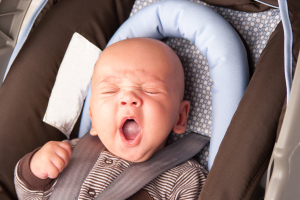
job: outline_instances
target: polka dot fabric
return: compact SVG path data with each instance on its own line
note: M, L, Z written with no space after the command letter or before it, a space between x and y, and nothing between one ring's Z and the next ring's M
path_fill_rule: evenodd
M212 110L211 91L212 81L209 75L209 68L207 59L203 56L195 46L195 45L188 40L180 38L167 38L163 41L172 48L177 54L181 61L184 68L185 78L185 90L184 99L190 100L191 107L187 124L187 130L199 133L210 137L211 126L212 120ZM183 135L171 134L173 140L177 140L178 138L183 137Z
M252 54L252 60L255 65L262 52L265 47L268 40L271 34L275 29L278 23L281 21L280 16L279 9L275 9L268 11L257 13L248 13L239 11L235 11L230 9L218 7L213 7L211 6L213 10L223 16L242 36L248 45Z
M190 101L191 107L187 124L187 129L186 133L179 135L171 133L167 143L171 143L181 138L190 132L194 132L211 137L212 111L212 94L211 87L213 83L209 75L209 64L205 56L202 55L193 43L188 40L181 38L165 38L164 42L172 48L177 54L181 61L184 68L185 78L185 99ZM271 34L275 29L280 20L280 14L278 9L274 9L267 11L256 13L250 13L233 10L216 6L211 6L203 2L195 0L191 0L194 2L202 5L211 7L213 10L221 15L236 29L246 42L251 52L252 60L254 66L259 58ZM207 168L209 149L209 144L207 144L195 157L200 164ZM131 16L144 7L151 4L160 1L158 0L137 0L134 5L131 14Z

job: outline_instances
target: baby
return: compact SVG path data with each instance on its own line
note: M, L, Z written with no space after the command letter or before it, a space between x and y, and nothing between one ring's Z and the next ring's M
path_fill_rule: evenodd
M164 147L168 136L171 131L180 134L185 132L190 103L183 99L184 89L184 77L183 68L179 59L172 49L160 41L148 38L134 38L118 42L106 48L100 56L95 66L91 84L90 117L92 121L91 136L98 136L105 147L90 173L82 184L78 199L93 199L100 193L125 169L133 163L146 161L156 152ZM19 198L30 198L45 199L45 196L50 196L53 190L59 175L67 165L72 153L70 145L77 141L62 142L50 141L41 148L23 157L16 166L15 181L17 191ZM142 191L147 194L148 199L197 199L206 177L207 173L195 160L189 160L165 172L146 185ZM102 163L109 159L114 164L107 166ZM113 178L105 178L108 172ZM91 195L91 188L94 194Z

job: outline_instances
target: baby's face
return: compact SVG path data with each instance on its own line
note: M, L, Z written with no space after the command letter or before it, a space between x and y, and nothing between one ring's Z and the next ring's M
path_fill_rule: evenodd
M90 116L92 120L92 124L91 135L98 135L101 140L107 149L116 155L129 161L136 162L141 162L147 160L154 153L158 150L164 147L166 139L172 129L178 133L184 132L186 124L186 118L189 107L189 103L182 100L184 84L183 71L179 60L170 49L160 42L149 39L143 39L139 38L120 42L110 46L102 53L95 67L92 82L92 91L90 109Z

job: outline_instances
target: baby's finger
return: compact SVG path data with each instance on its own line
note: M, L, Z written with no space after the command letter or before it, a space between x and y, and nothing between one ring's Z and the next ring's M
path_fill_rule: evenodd
M58 156L55 157L51 158L52 166L48 168L50 169L48 170L58 171L58 173L62 172L66 165L65 160ZM56 170L54 169L55 167L56 169ZM53 169L52 167L53 165Z
M54 147L53 146L53 150L55 154L58 158L62 159L62 160L64 164L63 168L65 168L67 165L69 161L70 157L70 153L68 149L68 145L70 147L69 145L65 143L67 145L62 144L60 144L64 142L60 142L56 144L58 145ZM72 152L71 153L72 155Z
M55 163L52 162L47 168L48 179L49 178L53 179L57 178L60 172L60 171L57 167Z
M58 145L64 149L68 154L68 160L71 158L72 152L71 148L69 144L65 142L59 142Z

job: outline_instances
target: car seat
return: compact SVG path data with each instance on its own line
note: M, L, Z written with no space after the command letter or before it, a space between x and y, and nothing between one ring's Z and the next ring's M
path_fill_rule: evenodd
M206 193L201 193L200 198L207 199L217 199L218 195L226 199L235 199L250 198L267 165L275 140L278 122L285 95L283 64L283 33L281 23L275 28L280 19L277 14L273 23L269 21L271 29L267 35L256 35L267 40L271 33L275 29L259 59L260 50L251 49L253 44L263 47L266 43L251 43L252 36L249 41L244 43L248 50L251 72L256 62L256 69L249 86L230 124L206 183L203 189ZM1 141L12 144L18 133L25 132L26 140L22 139L22 145L18 144L17 149L7 145L0 150L12 152L18 150L18 159L27 152L46 141L52 139L60 140L63 136L56 130L40 122L35 122L34 118L42 119L45 112L48 99L54 82L58 67L66 48L70 38L75 31L81 32L82 35L88 35L83 25L78 22L86 19L87 5L76 9L75 5L68 8L73 11L67 14L67 1L48 1L40 15L41 20L36 23L18 56L14 62L8 75L0 90L1 100L0 99L1 112L6 113L1 119L1 126L3 130L1 136ZM112 11L117 11L117 17L108 12L102 15L107 19L114 20L117 25L110 23L108 28L104 26L102 36L96 39L87 37L103 49L108 39L114 31L127 17L134 1L111 3L99 3L99 8L109 7ZM260 3L246 2L242 5L234 5L233 1L226 1L222 6L250 11L268 10L269 6ZM11 165L18 160L14 157L1 171L11 171L6 175L1 175L3 187L12 197L14 192L9 180L12 175ZM63 24L58 19L65 19L72 16L82 27L78 26L64 33ZM249 13L233 11L233 14L225 15L228 20L235 24L232 18L248 18L252 19ZM50 45L44 41L45 35L53 36L54 34L66 37L50 41L55 41L55 45ZM40 57L46 57L50 54L43 54L41 46L47 53L56 54L57 58L53 60L46 59L42 61ZM45 69L39 74L41 63L53 63L53 69ZM141 1L136 1L133 12L149 3ZM47 92L35 84L45 81L46 78L50 83L46 83ZM251 28L251 22L237 22L236 26ZM259 13L267 19L276 11L278 15L278 10L265 11L266 15ZM222 14L233 10L226 8L214 7ZM250 31L239 31L245 41ZM171 39L166 42L172 45L179 43L178 39ZM31 49L32 43L39 43L40 48L36 50ZM50 32L46 33L45 23L50 23ZM33 102L29 96L43 96ZM98 17L96 22L107 23L103 18ZM24 98L23 102L17 104L9 103ZM79 127L75 125L73 135L77 133ZM257 57L248 49L259 52ZM210 126L203 133L210 134ZM7 160L7 156L1 155L1 160ZM42 136L37 133L42 131L47 134ZM42 106L42 111L38 111L37 106ZM37 87L38 91L34 92L32 87ZM45 74L52 76L51 81ZM203 71L209 69L203 65ZM24 128L26 124L30 124L29 128ZM13 131L17 133L6 136ZM205 78L208 84L211 79ZM205 157L203 163L208 162ZM207 3L214 4L212 0ZM53 48L60 45L64 47ZM40 63L36 65L33 60ZM38 73L40 77L33 76ZM253 55L254 61L250 62ZM177 140L174 136L171 140ZM76 18L75 14L81 15ZM270 56L275 53L276 57ZM36 57L38 51L40 56ZM24 64L26 58L26 69ZM129 9L124 13L125 8ZM219 188L216 192L214 188ZM254 161L250 162L251 157ZM187 43L182 46L191 44ZM93 27L93 31L97 28Z

